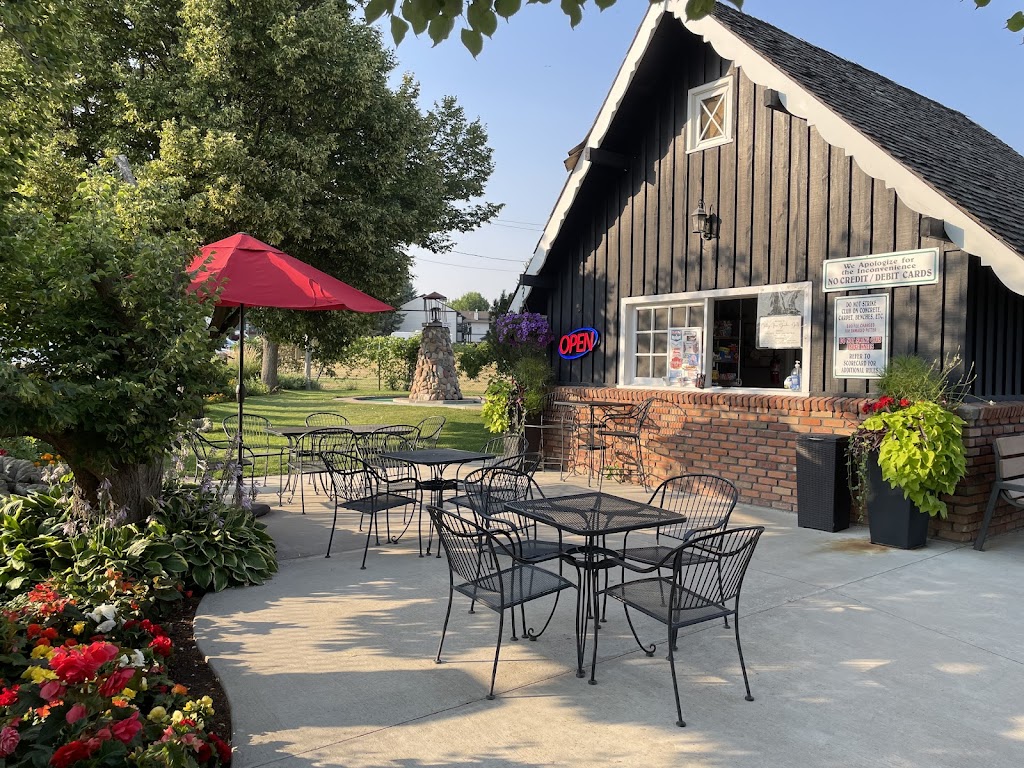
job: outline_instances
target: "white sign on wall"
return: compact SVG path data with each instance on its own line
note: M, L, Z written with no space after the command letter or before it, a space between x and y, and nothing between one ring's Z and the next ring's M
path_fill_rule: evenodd
M889 298L887 294L837 298L835 302L834 367L834 377L872 379L880 377L888 361Z
M825 260L823 268L823 288L825 292L932 284L936 284L938 280L939 252L937 248L839 259Z

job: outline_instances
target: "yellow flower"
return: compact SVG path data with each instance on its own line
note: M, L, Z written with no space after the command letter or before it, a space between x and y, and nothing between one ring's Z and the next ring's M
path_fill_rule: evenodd
M147 716L147 719L154 722L159 722L163 720L167 717L167 713L164 707L160 706L154 706Z
M175 710L171 717L172 724L176 725L181 723L181 721L185 719L183 712L179 710Z
M48 658L55 651L49 646L41 645L33 648L30 656L34 659Z
M121 697L127 700L131 700L134 699L138 692L130 688L125 688L121 693Z
M30 666L22 673L21 677L25 679L29 679L36 684L40 684L45 681L57 679L56 673L52 670L39 666Z
M148 691L148 681L144 676L139 683L139 689L143 691Z
M85 622L77 622L72 626L72 630L74 634L78 634L79 635L83 633L85 629Z

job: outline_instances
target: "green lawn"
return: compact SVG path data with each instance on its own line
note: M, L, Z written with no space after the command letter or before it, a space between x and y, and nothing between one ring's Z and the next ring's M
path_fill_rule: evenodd
M375 379L372 388L367 386L367 380L337 380L330 379L320 381L324 389L309 391L286 390L271 395L246 397L245 412L267 417L274 426L303 425L308 414L318 411L329 411L342 414L352 423L415 424L429 416L440 415L446 419L439 442L440 446L470 450L477 450L492 436L483 427L480 410L439 406L429 407L347 402L339 399L361 395L390 395L403 396L408 393L377 391ZM218 437L221 432L220 425L224 418L237 412L237 406L232 400L206 406L205 416L213 421ZM274 445L286 446L288 442L283 438L274 439Z

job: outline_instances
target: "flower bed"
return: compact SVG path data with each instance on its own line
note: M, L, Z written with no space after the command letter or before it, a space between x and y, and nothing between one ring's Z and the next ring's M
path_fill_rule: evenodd
M89 765L216 766L230 763L230 747L218 735L206 729L206 719L213 715L210 697L189 698L187 689L167 677L165 664L174 647L161 625L145 616L154 604L144 583L128 580L116 571L107 570L102 584L93 583L88 589L103 593L104 603L95 604L72 582L50 581L36 584L29 592L8 602L0 612L0 643L0 757L6 766L48 766L66 768L87 761Z

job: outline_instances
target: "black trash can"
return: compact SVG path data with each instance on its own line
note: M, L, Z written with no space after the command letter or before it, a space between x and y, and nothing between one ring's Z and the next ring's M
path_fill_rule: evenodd
M798 526L832 532L847 529L850 524L851 499L849 490L846 452L849 437L831 434L802 434L797 437L797 508Z

